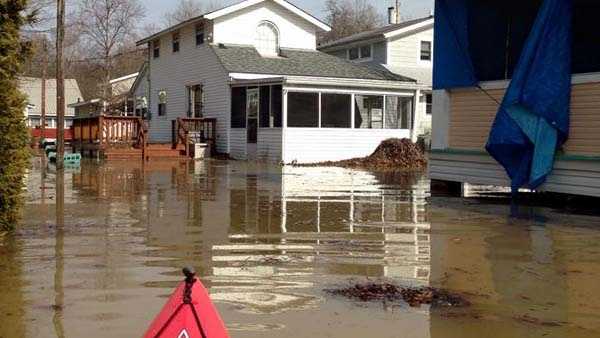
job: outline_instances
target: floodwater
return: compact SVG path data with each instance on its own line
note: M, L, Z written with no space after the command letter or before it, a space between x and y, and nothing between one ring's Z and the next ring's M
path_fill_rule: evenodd
M52 170L42 170L38 159L27 177L27 199L23 225L16 233L0 238L0 337L140 337L181 278L180 267L193 265L207 286L233 337L584 337L600 337L600 217L567 214L543 208L512 209L505 203L488 203L478 199L430 198L428 178L381 174L337 168L289 168L241 162L156 162L152 163L118 162L101 165L85 161L79 169L66 169L63 176ZM388 280L402 285L442 287L466 295L473 305L465 309L413 308L401 303L362 303L329 295L323 290L369 280ZM56 187L56 182L64 182L64 190Z

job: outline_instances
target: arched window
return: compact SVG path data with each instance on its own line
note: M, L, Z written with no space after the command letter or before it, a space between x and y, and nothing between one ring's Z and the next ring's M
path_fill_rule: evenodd
M278 55L279 51L279 33L277 27L272 23L267 21L263 21L258 25L257 29L256 42L255 46L257 50L261 55L274 56Z

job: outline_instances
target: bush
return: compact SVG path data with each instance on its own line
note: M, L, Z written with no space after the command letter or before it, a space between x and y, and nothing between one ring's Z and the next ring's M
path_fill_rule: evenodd
M30 18L24 16L26 5L26 0L0 0L0 130L0 229L8 230L13 229L18 222L22 203L23 178L29 162L29 135L24 119L25 97L18 89L18 76L24 62L29 54L29 45L21 41L20 29Z

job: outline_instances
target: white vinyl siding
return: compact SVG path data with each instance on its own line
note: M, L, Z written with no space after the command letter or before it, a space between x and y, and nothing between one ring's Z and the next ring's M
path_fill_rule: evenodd
M187 103L186 86L202 83L205 94L204 117L217 118L217 150L221 152L229 152L228 145L228 128L230 124L230 88L228 82L228 75L222 67L211 48L206 44L196 48L195 25L189 25L180 30L180 53L165 53L156 59L150 58L151 96L149 101L152 118L149 124L150 142L170 142L172 137L171 121L179 117L187 117ZM157 116L158 89L168 91L168 101L167 114L163 116ZM169 50L171 46L171 39L161 39L161 49Z
M278 162L282 160L282 128L259 128L258 131L257 158L266 160L270 162Z
M284 162L287 164L297 161L299 163L312 163L328 161L335 161L367 156L371 154L383 140L390 138L410 138L410 130L396 129L366 129L314 128L288 128L284 130Z
M232 158L236 159L243 160L247 158L247 132L246 128L231 128L230 131L230 151L229 153Z
M216 19L214 20L213 39L215 43L250 45L255 41L256 35L256 28L263 21L270 21L278 28L280 40L279 44L279 48L316 49L316 27L279 5L273 2L264 2Z
M421 55L421 41L429 41L433 42L433 29L429 28L418 33L391 39L388 43L388 57L387 64L396 67L421 67L425 66L432 67L432 61L422 61L420 57ZM432 51L436 47L432 45Z

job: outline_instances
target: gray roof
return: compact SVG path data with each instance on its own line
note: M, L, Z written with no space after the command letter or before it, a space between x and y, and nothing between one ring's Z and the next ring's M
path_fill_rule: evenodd
M264 57L259 54L254 47L248 46L220 45L211 46L227 72L278 75L346 78L416 82L415 80L395 74L381 67L374 67L350 62L345 60L319 51L291 49L281 49L279 57Z
M433 18L433 16L429 16L417 19L403 22L398 24L393 24L389 25L379 28L354 34L343 38L325 43L319 46L319 49L323 49L330 48L346 44L360 41L373 39L380 38L384 38L384 35L391 32L424 22Z
M22 77L19 80L19 88L23 94L27 95L27 102L31 107L28 114L35 115L41 115L41 106L42 78ZM67 106L69 105L83 99L76 80L74 79L64 79L65 97L65 115L70 116L74 115L74 109ZM56 79L46 79L46 114L49 116L56 116Z

